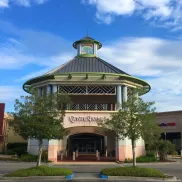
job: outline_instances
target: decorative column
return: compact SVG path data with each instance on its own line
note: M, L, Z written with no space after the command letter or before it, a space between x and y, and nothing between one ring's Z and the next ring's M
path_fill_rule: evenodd
M81 43L77 44L77 52L78 50L77 55L79 55L81 54L81 44L79 44Z
M117 96L117 100L118 110L122 109L122 92L121 94L122 87L121 86L117 86L117 93L116 91Z
M47 92L46 90L47 95L51 94L51 85L48 85L47 88Z
M123 102L126 102L127 100L127 86L124 85L122 88L123 100Z
M48 149L48 160L55 162L57 162L58 153L59 147L58 149L59 145L59 144L58 140L49 140ZM57 92L57 85L52 85L54 86L48 85L47 88L47 94L48 94L52 93Z
M116 140L115 145L116 145L115 156L117 161L122 161L123 159L123 155L125 155L125 146L123 146L124 141L125 143L125 139L123 140L119 140L116 136ZM124 99L123 94L123 87L121 86L117 86L117 100L118 106L117 110L121 110L122 108L122 103Z
M57 85L53 85L52 88L52 92L55 93L58 91Z
M41 97L42 95L42 90L43 89L39 88L37 90L38 97Z
M57 162L57 157L58 153L57 155L58 147L58 140L49 140L48 149L48 160L53 162Z
M97 55L97 46L98 46L95 42L94 44L94 55Z

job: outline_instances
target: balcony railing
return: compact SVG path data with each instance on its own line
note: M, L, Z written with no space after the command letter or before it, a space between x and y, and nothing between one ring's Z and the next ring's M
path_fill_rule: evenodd
M91 111L110 111L115 110L115 104L72 104L71 106L67 106L67 110L71 110L80 111L84 110Z

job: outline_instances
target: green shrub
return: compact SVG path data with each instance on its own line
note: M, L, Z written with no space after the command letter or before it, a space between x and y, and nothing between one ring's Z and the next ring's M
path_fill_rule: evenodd
M146 168L132 167L118 167L116 168L108 168L102 169L101 173L104 175L113 176L127 176L144 177L158 177L164 178L168 177L166 176L161 172L158 170L150 168Z
M36 155L28 154L24 154L20 156L20 160L26 162L36 162L38 158L38 156ZM42 153L41 160L43 162L48 162L48 152L47 151L43 151Z
M45 149L42 153L41 160L42 158L42 162L48 162L48 151L46 150Z
M7 146L7 154L9 155L13 155L17 154L19 156L23 155L21 154L26 154L27 152L27 143L8 143Z
M38 156L30 154L23 154L25 155L21 155L20 160L26 162L36 162L38 157Z
M5 157L0 157L0 161L19 161L20 163L20 159L15 157L3 158Z
M154 150L154 151L158 152L159 157L160 161L165 161L167 157L167 154L171 154L175 149L175 145L170 142L171 141L165 140L167 141L163 140L158 140L158 141L150 145L149 148L150 150Z
M151 152L147 152L146 155L148 157L155 157L155 152L149 151Z
M157 162L157 160L155 156L141 156L136 158L136 162L140 163L145 162ZM123 162L128 163L132 163L132 159L125 159L125 161Z
M124 162L127 163L132 163L133 160L129 158L126 158Z
M136 162L156 162L157 160L155 156L150 157L146 156L141 156L136 158Z
M27 149L27 143L8 143L7 145L7 149L21 148Z
M7 175L9 177L19 177L36 176L64 176L71 175L73 173L72 170L65 168L56 168L45 166L37 166L39 167L34 167L26 169L22 169L14 172Z
M14 151L12 150L7 150L7 155L15 155Z

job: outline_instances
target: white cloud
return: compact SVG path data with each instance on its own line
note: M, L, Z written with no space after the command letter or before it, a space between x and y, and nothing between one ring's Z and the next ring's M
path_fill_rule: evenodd
M48 0L9 0L10 2L18 5L26 7L30 7L32 3L33 4L42 4L46 2Z
M49 0L0 0L0 8L6 8L12 5L17 5L27 7L29 7L34 4L39 4L37 5L43 4L47 1Z
M7 8L9 4L9 0L0 0L0 8Z
M149 77L154 76L160 76L165 73L180 69L182 70L182 54L181 50L182 48L182 44L180 40L176 41L165 40L157 38L152 38L148 37L140 38L130 37L132 38L127 38L121 39L111 42L107 44L99 51L99 55L105 59L118 66L123 70L133 75Z
M0 30L5 31L13 36L4 40L6 41L0 43L0 60L3 60L0 65L0 69L19 69L27 65L31 64L35 64L41 66L48 67L45 69L51 69L57 66L70 59L75 55L74 50L71 46L73 43L66 40L59 36L46 32L37 31L22 29L20 29L11 24L6 22L0 21ZM19 39L12 38L14 37L19 37ZM36 39L36 44L34 43Z
M110 63L116 66L122 70L132 75L134 75L148 81L152 88L151 92L144 96L145 100L155 100L158 111L174 110L181 109L182 95L182 80L181 76L182 70L182 44L181 40L167 40L158 38L146 37L129 37L127 38L123 38L108 42L103 42L103 47L99 51L99 56ZM16 83L23 82L33 77L39 76L56 67L68 61L76 55L73 48L71 47L72 43L60 37L44 32L38 32L31 30L23 30L8 24L2 23L0 20L0 29L4 29L13 36L0 44L0 61L1 59L0 69L23 69L23 67L34 64L39 66L36 67L36 71L29 70L24 76L18 79L15 77ZM15 100L13 99L20 95L20 90L15 87L8 87L0 86L0 101L4 99ZM20 37L17 39L12 37ZM41 70L37 70L38 67Z
M171 41L173 40L165 40L157 38L153 38L149 37L141 38L130 37L130 38L121 39L110 42L106 44L102 43L105 45L99 52L100 57L121 69L122 70L132 75L142 78L147 81L152 86L152 90L143 97L146 101L155 101L156 103L157 110L161 111L180 110L182 101L182 79L181 75L182 71L182 45L181 40Z
M18 98L19 98L21 94L25 94L24 93L21 87L10 86L6 86L7 85L3 86L0 86L0 102L5 102L9 101L8 102L13 100L13 101Z
M159 23L161 27L161 22L163 27L168 27L175 28L179 26L181 26L182 20L182 0L111 0L82 0L83 4L88 4L96 6L96 17L99 22L103 22L104 23L109 24L114 20L114 16L130 16L137 13L137 15L139 15L143 17L143 18L147 20L151 20L157 24Z
M5 103L5 112L10 112L14 111L14 108L15 100L20 98L20 96L25 95L26 95L28 94L24 92L21 86L17 87L19 86L2 85L0 87L0 101L1 103Z

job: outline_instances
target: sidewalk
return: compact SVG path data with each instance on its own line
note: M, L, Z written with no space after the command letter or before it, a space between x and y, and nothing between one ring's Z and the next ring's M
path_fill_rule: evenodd
M70 162L56 162L50 163L53 165L109 165L118 164L115 162L85 162L74 161Z

